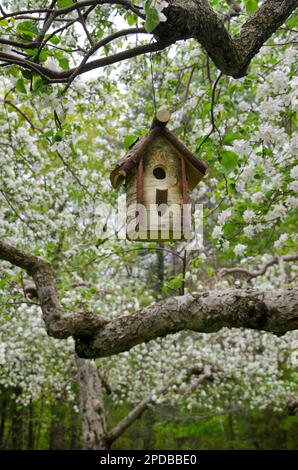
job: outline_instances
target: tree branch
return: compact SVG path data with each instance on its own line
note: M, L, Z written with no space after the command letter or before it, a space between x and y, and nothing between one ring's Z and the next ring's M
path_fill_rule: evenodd
M169 46L169 42L159 41L156 42L137 46L110 56L104 57L85 64L81 67L80 74L84 73L91 70L105 66L147 53L161 50ZM0 52L0 59L4 60L8 64L17 64L25 68L27 68L36 72L43 77L49 82L67 82L70 77L76 72L77 68L69 69L65 71L57 72L39 64L30 62L25 59L23 59L11 54Z
M64 312L57 296L55 281L50 264L38 257L22 251L0 240L0 258L9 262L14 265L26 270L29 275L33 277L48 334L61 339L72 335L76 341L76 351L80 357L93 358L106 356L129 350L135 345L184 330L189 330L208 333L219 331L222 327L247 328L268 331L277 334L283 334L298 327L298 288L281 291L263 291L256 289L230 289L206 292L199 294L190 294L171 298L166 301L160 302L129 315L122 316L110 321L101 318L95 313L84 312L70 313Z
M264 0L260 7L243 25L239 33L233 39L225 27L222 19L211 7L207 0L191 0L187 3L182 0L169 0L170 5L164 12L167 17L167 22L159 25L155 32L156 36L161 39L167 36L177 40L191 37L196 39L203 46L218 69L224 74L233 76L235 78L240 78L246 74L247 68L252 58L256 55L263 44L283 23L298 5L298 0Z
M278 334L283 334L298 327L298 288L281 291L261 291L257 289L230 289L206 292L199 294L189 294L179 297L174 297L129 315L123 316L109 322L87 343L78 339L76 343L76 347L78 354L84 357L98 357L115 354L131 349L135 345L184 330L189 330L206 333L219 331L222 327L248 328L272 332Z
M268 260L259 270L255 271L251 271L245 268L240 267L224 268L220 270L218 274L222 277L229 274L242 274L246 276L251 280L252 279L261 276L265 274L268 268L276 264L279 264L279 260L282 259L282 261L287 262L294 261L298 260L298 253L291 254L279 257L280 256L275 256Z
M23 119L27 121L32 129L33 130L37 130L41 131L41 130L35 127L33 123L25 113L12 102L9 100L6 99L2 102L6 105L8 105L15 109L23 118Z
M148 405L154 401L154 396L155 395L151 394L146 397L129 412L128 415L109 432L107 437L110 444L112 443L123 434L123 432L141 416L148 406ZM204 381L209 380L212 376L211 368L207 365L200 374L195 383L190 386L190 392L192 392L196 389L198 385L202 384ZM167 393L177 381L173 381L168 384L157 391L157 395L163 395ZM192 373L190 369L186 374L186 379L189 380L190 376L193 372Z
M0 240L0 259L7 261L14 265L23 269L32 277L35 283L38 297L40 302L47 331L49 335L60 339L72 336L88 337L100 328L106 321L94 313L84 312L78 312L74 314L64 312L57 295L56 288L56 282L49 263L38 257L22 251Z
M245 75L250 62L270 36L282 25L298 5L298 0L264 0L258 10L243 25L239 33L233 39L224 25L226 18L214 11L207 0L168 0L169 5L163 11L167 18L167 22L161 22L153 33L156 40L154 44L141 45L131 49L106 57L86 63L92 52L92 39L86 27L85 22L90 12L95 8L102 5L120 6L131 11L141 18L146 19L137 6L133 6L128 0L86 0L75 2L63 8L44 8L18 11L11 13L2 13L2 19L13 17L17 20L25 15L46 13L45 21L41 31L34 40L28 43L9 38L0 38L0 43L24 49L31 49L37 47L39 53L49 39L58 31L62 32L79 20L82 24L91 44L91 48L87 52L81 64L69 70L58 72L32 62L28 59L21 59L14 55L1 52L0 57L7 64L15 64L33 70L50 82L67 82L70 77L74 77L85 72L150 52L161 50L178 41L193 38L201 44L218 69L224 74L239 78ZM53 23L61 19L66 23L58 30L54 31L43 41L44 35ZM237 3L232 0L228 0L235 14L239 14ZM67 18L67 14L77 11L79 15L74 19Z
M68 89L72 82L77 76L81 74L84 67L88 60L95 52L109 43L115 39L118 39L119 37L126 36L131 34L146 33L146 30L143 28L130 28L128 29L122 30L111 34L92 46L92 47L84 57L79 66L75 69L70 77L69 77L67 85L65 88L65 92Z

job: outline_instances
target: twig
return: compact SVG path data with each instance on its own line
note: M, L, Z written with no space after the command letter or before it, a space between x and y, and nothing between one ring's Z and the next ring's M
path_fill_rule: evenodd
M3 101L4 103L12 107L28 122L30 126L34 131L37 130L41 132L42 132L42 130L38 128L35 127L33 123L23 111L19 108L12 102L11 101L6 99L6 100Z
M215 82L212 90L211 107L210 114L212 127L209 133L208 133L200 144L196 151L197 154L202 146L211 135L214 131L216 129L217 129L215 122L214 114L215 94L217 85L223 74L221 71Z
M75 69L70 77L64 91L65 93L75 78L81 73L81 71L88 60L96 51L110 42L120 37L132 34L145 33L147 31L143 28L130 28L124 30L113 33L108 36L97 43L93 45L93 46L87 53L84 57L79 66Z
M81 23L87 37L89 41L91 46L93 47L94 45L92 38L87 28L84 17L83 16L80 8L78 6L77 10L80 20ZM77 3L77 0L74 0L75 3Z
M275 256L266 262L259 270L255 271L251 271L245 268L240 267L224 268L219 271L218 276L222 277L228 274L242 274L248 277L249 280L265 274L268 268L276 264L279 264L281 258L285 262L295 261L298 260L298 253L294 253L280 257L281 256Z

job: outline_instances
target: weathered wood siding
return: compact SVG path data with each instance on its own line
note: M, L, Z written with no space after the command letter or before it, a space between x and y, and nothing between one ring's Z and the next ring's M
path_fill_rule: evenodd
M182 189L181 158L179 154L171 145L168 141L161 137L157 137L152 144L144 157L143 164L143 203L147 212L147 219L143 214L140 219L139 232L139 239L147 240L149 235L150 240L158 240L181 239L182 223L182 206L183 202ZM136 216L137 184L137 170L135 167L129 174L126 181L127 201L127 226L135 220ZM160 216L155 208L157 191L163 191L167 189L167 202L171 210ZM156 167L162 168L165 172L165 179L158 179L154 176L153 172ZM150 234L148 233L149 225L150 221Z

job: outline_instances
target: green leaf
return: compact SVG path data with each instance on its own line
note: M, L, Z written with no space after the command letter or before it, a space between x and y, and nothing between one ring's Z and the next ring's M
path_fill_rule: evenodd
M159 25L160 21L157 10L155 8L149 7L150 8L146 9L146 19L145 24L144 26L147 32L150 33Z
M289 28L293 28L294 30L298 24L298 15L296 15L294 16L287 21L286 24Z
M35 23L29 20L28 20L18 23L17 27L17 31L19 32L23 32L28 33L38 34L38 30Z
M234 169L237 165L238 161L238 157L234 152L226 150L223 150L221 153L221 163L227 171L230 171Z
M169 290L173 290L178 289L181 287L183 280L183 276L181 273L167 281L166 280L163 287L163 291L167 293Z
M133 135L129 135L124 138L124 146L126 150L128 150L136 140L137 138L137 137L134 133Z
M148 246L148 248L156 248L157 246L157 244L155 243L150 243L146 246Z
M21 70L21 72L24 78L28 79L26 80L31 80L31 79L33 75L32 71L24 69L25 70Z
M47 59L49 55L49 53L47 51L43 50L42 49L39 55L39 61L40 63L44 63Z
M59 44L60 42L60 38L57 36L55 35L48 41L55 45Z
M129 13L126 15L126 19L129 25L131 26L137 23L137 16L135 14Z
M68 6L72 4L73 4L73 0L58 0L57 3L58 8L63 8Z
M197 146L195 152L195 154L199 156L203 151L204 149L205 151L207 147L212 146L213 143L209 137L206 140L206 135L202 136L198 139L196 140L196 144ZM204 144L201 146L202 142Z
M32 49L28 49L26 50L29 56L30 55L32 57L36 57L38 54L38 49L36 48Z
M258 0L244 0L245 7L248 14L252 14L257 10L258 6Z
M56 133L54 137L54 141L58 142L62 140L64 135L64 133L62 129L59 129L57 133Z
M23 79L21 77L19 80L18 78L16 85L16 89L21 93L26 93L26 90Z
M242 138L242 136L238 133L239 134L233 133L229 134L226 134L223 139L222 143L224 144L222 145L230 145L234 140L238 140Z
M34 81L33 87L33 91L36 91L40 89L44 86L43 81L40 77L36 77L38 78Z
M68 70L69 68L69 63L67 58L63 57L59 59L59 64L63 70Z
M6 279L0 279L0 288L3 288L8 282Z

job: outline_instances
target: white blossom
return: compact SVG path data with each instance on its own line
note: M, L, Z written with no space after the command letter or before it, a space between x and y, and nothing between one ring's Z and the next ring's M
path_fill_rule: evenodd
M290 174L291 178L296 179L294 180L298 180L298 165L297 165L291 169Z
M249 155L252 149L251 150L251 146L249 142L242 139L241 140L237 140L233 142L232 151L236 153L236 154L240 156Z
M217 239L222 237L223 235L223 231L221 230L223 230L221 226L215 226L212 233L212 238Z
M284 243L285 242L288 240L288 234L285 233L285 234L280 235L279 239L274 242L274 247L278 249L280 249Z
M219 214L218 218L218 222L220 226L225 224L230 218L232 213L232 210L229 208Z
M254 226L250 225L249 225L245 227L244 228L243 230L245 234L248 238L252 238L254 236L255 230Z
M238 244L234 247L234 252L236 256L243 256L247 247L247 246L240 243Z
M243 214L243 219L244 217L245 221L250 222L254 219L256 215L253 210L247 209L246 209Z

